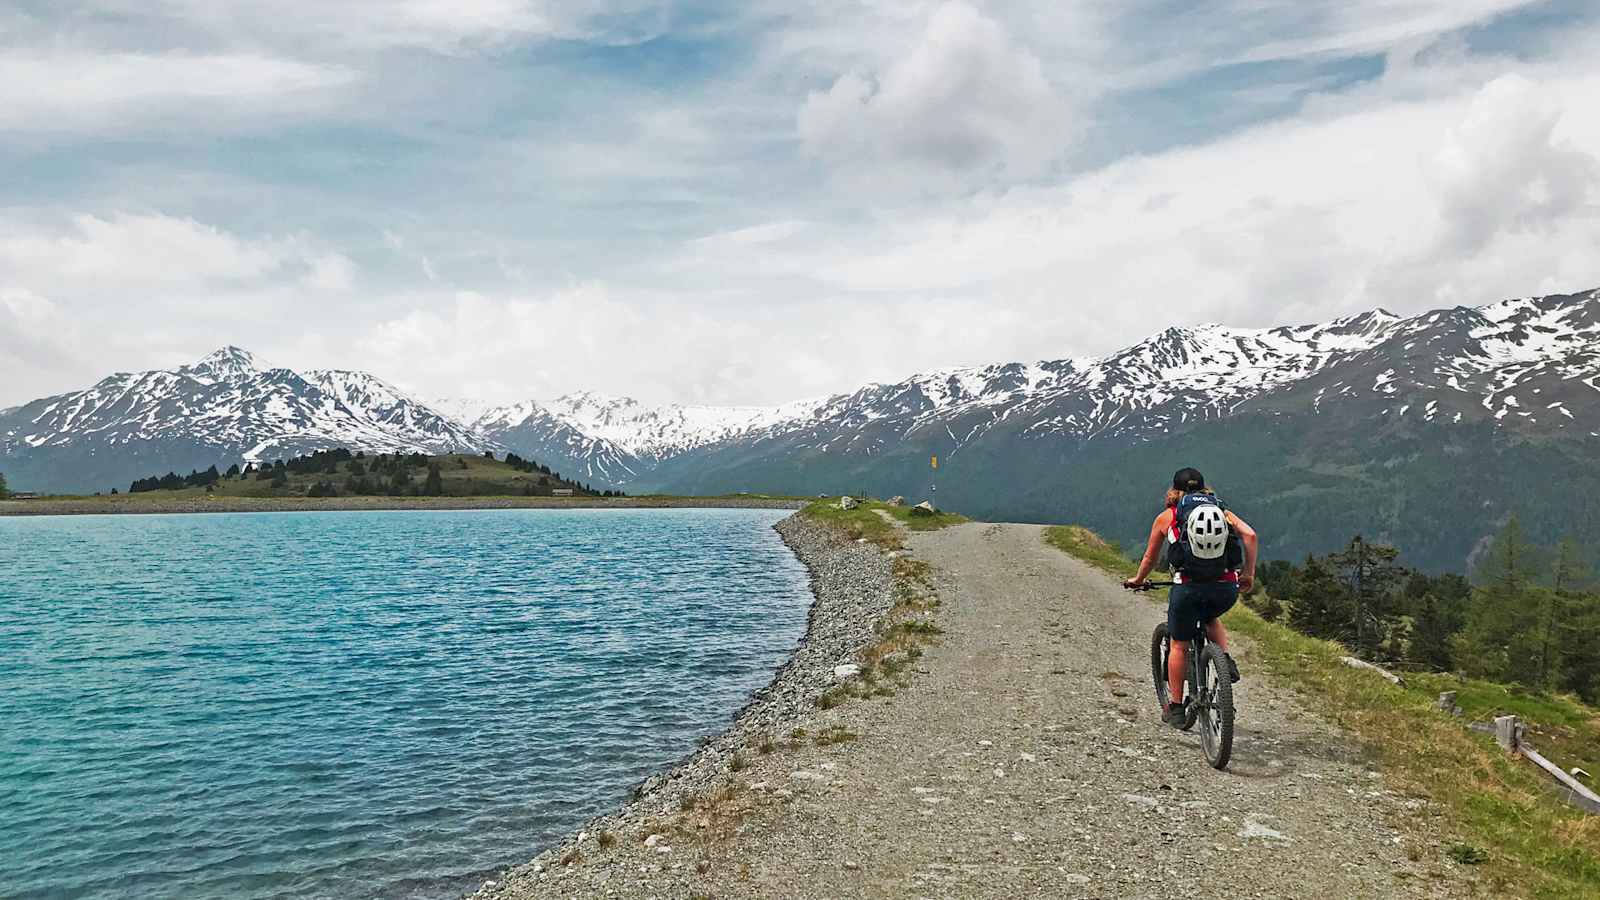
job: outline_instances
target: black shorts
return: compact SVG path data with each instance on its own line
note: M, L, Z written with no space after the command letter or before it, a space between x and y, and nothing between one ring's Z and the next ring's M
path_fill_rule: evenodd
M1170 638L1177 641L1190 641L1196 636L1197 625L1218 618L1234 606L1238 599L1239 589L1237 582L1219 581L1178 584L1172 587L1169 594L1168 609L1168 628Z

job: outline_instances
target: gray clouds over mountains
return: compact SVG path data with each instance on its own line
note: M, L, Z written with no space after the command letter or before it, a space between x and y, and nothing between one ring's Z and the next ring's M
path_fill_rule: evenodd
M280 3L83 1L15 5L0 21L0 265L0 407L83 385L107 372L176 365L230 342L300 369L341 365L382 372L416 395L516 400L589 389L685 403L770 403L831 393L940 366L1104 353L1167 325L1222 321L1242 327L1319 320L1380 305L1401 312L1587 287L1599 280L1596 190L1600 177L1600 32L1591 3L1506 0L1186 4L897 2L891 3L518 2Z

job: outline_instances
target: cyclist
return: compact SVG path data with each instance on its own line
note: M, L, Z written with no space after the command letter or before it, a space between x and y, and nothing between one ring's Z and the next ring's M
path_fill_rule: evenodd
M1137 574L1123 583L1128 589L1141 586L1159 561L1163 545L1168 545L1168 558L1174 563L1173 582L1168 601L1169 658L1168 665L1169 700L1162 716L1165 723L1182 726L1186 712L1182 701L1189 643L1195 637L1195 623L1204 621L1207 639L1228 651L1227 631L1217 619L1236 603L1241 591L1249 592L1254 582L1258 542L1257 533L1242 519L1224 507L1207 487L1200 471L1186 467L1175 473L1164 511L1155 519ZM1217 515L1213 510L1197 514L1199 507L1213 507L1227 525L1226 533L1201 534L1203 519ZM1230 678L1237 683L1240 674L1229 656Z

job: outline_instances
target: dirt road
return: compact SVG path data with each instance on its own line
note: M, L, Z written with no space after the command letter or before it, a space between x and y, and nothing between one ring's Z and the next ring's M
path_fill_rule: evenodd
M1235 689L1240 710L1233 765L1224 773L1207 767L1195 736L1161 726L1148 681L1148 639L1163 609L1120 590L1109 577L1044 544L1038 526L972 524L909 537L912 554L936 567L943 637L916 663L920 673L891 699L857 700L816 713L814 730L843 727L857 739L823 747L810 743L752 758L750 766L728 776L744 801L738 826L717 840L623 835L616 846L509 891L510 896L807 897L1319 898L1438 897L1467 893L1467 886L1426 833L1425 811L1388 791L1369 760L1292 696L1253 673L1248 647L1238 648L1245 679Z

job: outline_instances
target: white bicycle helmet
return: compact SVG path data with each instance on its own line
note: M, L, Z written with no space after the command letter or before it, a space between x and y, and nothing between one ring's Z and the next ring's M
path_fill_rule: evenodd
M1222 557L1225 551L1229 529L1223 512L1217 505L1205 504L1196 507L1190 512L1185 524L1185 528L1191 555L1198 559L1216 559Z

